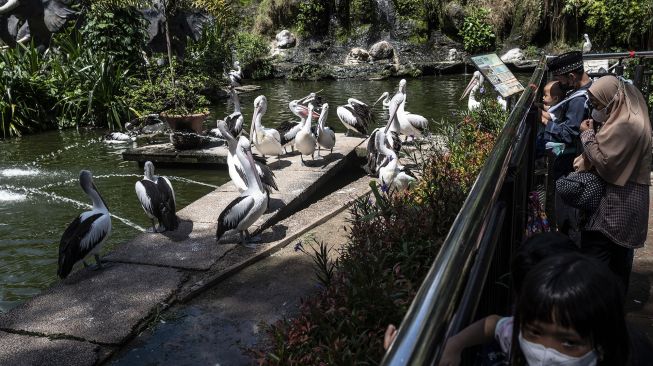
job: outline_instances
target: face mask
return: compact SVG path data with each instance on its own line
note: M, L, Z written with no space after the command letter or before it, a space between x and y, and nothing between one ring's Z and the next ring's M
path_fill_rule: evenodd
M608 104L606 107L600 110L596 108L592 109L591 116L593 120L599 123L604 123L607 121L608 117L607 109L614 101L616 97L616 95Z
M580 357L574 357L563 354L554 349L544 347L543 345L527 341L523 338L521 332L518 337L521 350L529 366L595 366L597 363L598 357L595 350L590 351L586 354Z

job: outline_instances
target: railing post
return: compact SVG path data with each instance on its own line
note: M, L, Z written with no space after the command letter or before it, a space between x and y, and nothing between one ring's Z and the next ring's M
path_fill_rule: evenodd
M644 74L645 65L635 65L634 70L633 83L641 92L643 88Z

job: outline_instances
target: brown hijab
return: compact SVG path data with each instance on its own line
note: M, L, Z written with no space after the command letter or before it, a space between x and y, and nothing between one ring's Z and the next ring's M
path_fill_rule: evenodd
M590 93L605 106L609 106L607 120L596 134L597 149L590 148L583 153L592 155L592 162L598 173L606 182L623 187L628 181L649 185L650 181L652 145L651 128L647 105L640 91L633 85L613 76L606 76L594 81L589 89Z

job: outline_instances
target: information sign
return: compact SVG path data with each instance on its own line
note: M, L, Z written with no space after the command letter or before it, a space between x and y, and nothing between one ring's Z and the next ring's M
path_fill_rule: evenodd
M472 56L471 60L484 76L494 87L497 92L504 98L520 92L525 89L504 63L500 59L497 54L491 54Z

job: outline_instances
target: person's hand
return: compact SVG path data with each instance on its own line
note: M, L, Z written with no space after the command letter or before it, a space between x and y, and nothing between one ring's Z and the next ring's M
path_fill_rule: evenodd
M543 112L542 115L541 119L541 123L545 126L547 125L550 119L550 118L547 112Z
M461 361L461 352L455 344L455 342L451 337L445 345L442 355L440 359L439 366L456 366L460 365Z
M580 127L580 131L581 133L593 128L593 120L591 119L587 119L583 121L582 120Z
M397 333L397 329L396 328L393 324L389 324L385 332L383 345L385 350L387 350L390 346L396 337Z

